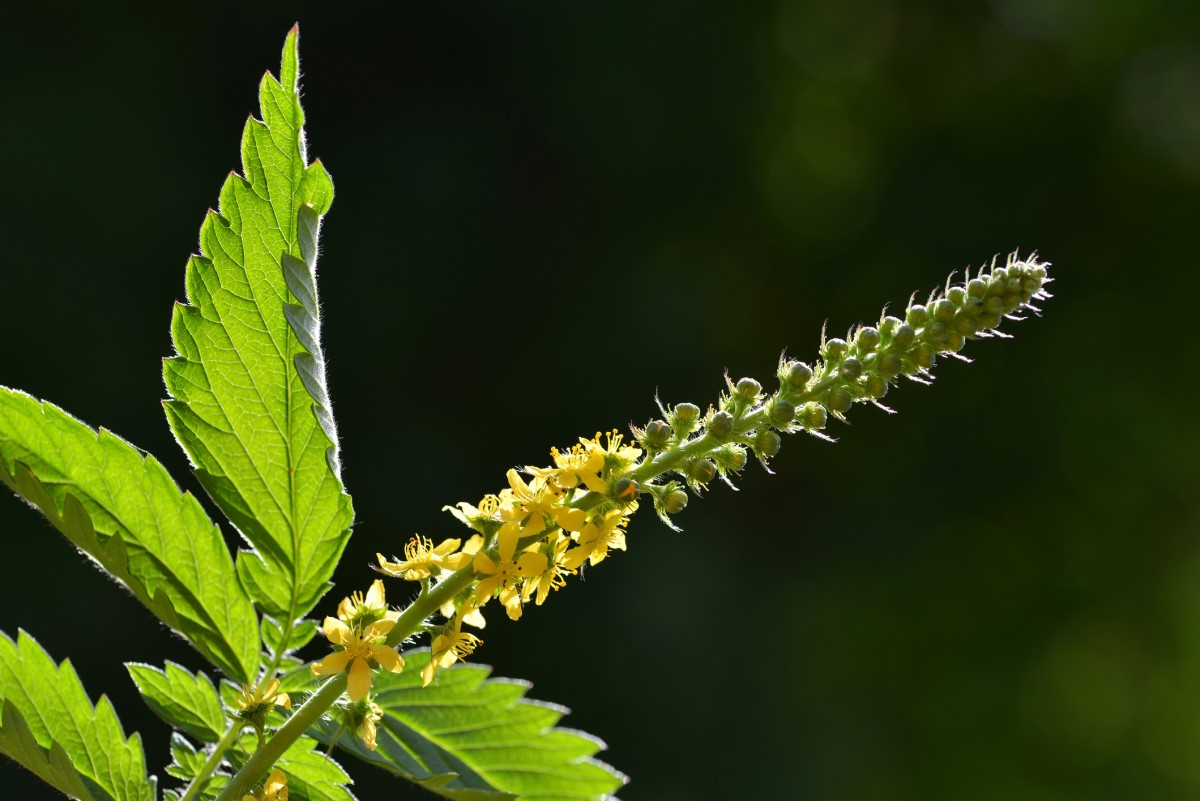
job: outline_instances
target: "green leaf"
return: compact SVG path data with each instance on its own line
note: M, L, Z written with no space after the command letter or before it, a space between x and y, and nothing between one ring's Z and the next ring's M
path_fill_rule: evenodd
M76 545L132 591L155 615L189 639L199 651L230 676L246 683L256 673L259 661L257 622L253 607L238 582L233 562L220 532L191 494L181 491L159 462L103 428L96 432L57 407L0 386L0 481L30 502Z
M586 799L606 799L627 781L624 775L591 757L606 746L591 735L555 727L568 709L523 698L530 683L505 679L488 679L490 667L464 663L439 672L436 684L422 688L420 671L430 660L427 648L404 653L406 668L400 675L381 672L373 678L373 699L386 713L377 730L377 750L371 751L343 731L336 745L445 797L462 801L497 801L519 797L550 801L582 801ZM327 744L338 732L338 724L325 720L316 735Z
M273 656L279 653L280 647L284 648L284 653L291 653L302 647L312 640L318 630L317 621L306 619L296 621L290 632L285 634L284 627L271 617L264 614L262 619L261 632L263 643Z
M164 404L172 429L194 465L198 478L256 551L239 554L238 571L249 593L264 611L287 621L303 616L324 593L348 537L353 511L341 484L335 428L326 391L315 280L319 220L332 202L333 184L319 161L307 166L298 89L297 29L291 30L284 45L281 83L268 73L260 83L262 121L248 119L242 139L243 177L231 173L220 192L219 212L209 211L200 233L201 254L189 259L186 280L189 305L176 305L171 331L178 355L164 362L164 377L172 399Z
M145 664L127 663L127 668L148 706L168 724L189 734L201 741L213 743L219 741L224 732L226 721L220 698L211 680L202 672L195 674L172 662L167 662L164 671Z
M31 637L21 630L16 643L0 632L0 699L4 703L0 731L0 750L69 796L90 801L153 801L157 792L154 778L147 777L140 738L135 734L127 740L109 701L104 697L93 707L69 660L58 666Z

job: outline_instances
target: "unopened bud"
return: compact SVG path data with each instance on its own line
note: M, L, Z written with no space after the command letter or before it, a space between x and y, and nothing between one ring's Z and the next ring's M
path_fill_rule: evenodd
M756 437L754 446L755 452L761 457L769 458L776 455L780 451L782 440L778 433L769 429L761 429Z
M752 401L756 400L762 388L760 382L750 377L744 377L738 380L735 389L735 393L737 397L745 401Z
M718 439L725 439L733 433L734 425L734 418L729 412L723 411L717 411L712 415L707 424L707 432Z

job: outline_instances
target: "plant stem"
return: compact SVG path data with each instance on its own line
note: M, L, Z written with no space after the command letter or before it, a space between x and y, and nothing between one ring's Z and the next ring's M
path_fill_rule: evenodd
M203 784L208 780L219 765L225 752L238 738L246 725L241 721L236 719L225 733L215 747L213 752L203 766L183 796L181 801L193 801L198 795Z
M230 781L215 801L239 801L288 749L299 738L333 705L346 688L347 674L343 672L332 677L303 704L266 743L262 744ZM401 614L387 639L387 645L394 647L417 631L427 618L476 578L473 566L468 565L440 582L428 592L424 592ZM212 766L214 769L224 749L219 749ZM193 801L186 797L181 801ZM227 733L226 738L233 740Z

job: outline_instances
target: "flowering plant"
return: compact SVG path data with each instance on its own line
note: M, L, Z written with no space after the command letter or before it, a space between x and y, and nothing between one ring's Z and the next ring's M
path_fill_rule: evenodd
M315 276L321 220L333 198L332 180L319 161L308 163L298 91L297 30L285 42L280 77L265 76L260 87L262 120L248 120L242 142L243 177L231 173L201 230L201 251L186 266L187 304L176 305L171 328L177 353L164 363L167 420L208 494L244 540L235 556L195 496L179 488L158 461L105 430L94 431L57 407L0 387L0 478L220 671L220 682L176 664L128 666L147 704L175 730L166 799L349 800L349 774L320 746L362 759L449 799L604 798L625 783L624 775L591 757L601 748L596 740L555 726L562 712L528 702L466 661L479 648L487 616L502 614L514 620L626 546L633 516L648 505L666 525L715 480L731 483L752 458L767 467L789 432L825 438L830 418L841 419L860 401L879 405L900 377L927 384L938 356L957 356L970 339L1004 335L998 328L1046 296L1047 265L1032 257L990 266L873 325L855 325L844 338L823 336L815 363L781 357L771 388L750 377L731 380L712 406L658 404L659 416L625 434L613 429L549 451L549 464L508 470L505 486L479 500L446 507L467 531L440 542L418 535L378 556L378 580L340 601L333 616L313 617L327 593L355 517L341 474L337 432L326 387ZM0 638L0 750L70 797L85 799L155 799L158 782L148 775L139 737L126 738L109 702L91 703L69 662L57 666L32 637ZM315 661L297 655L320 631L330 647ZM401 610L388 604L388 586L413 597Z

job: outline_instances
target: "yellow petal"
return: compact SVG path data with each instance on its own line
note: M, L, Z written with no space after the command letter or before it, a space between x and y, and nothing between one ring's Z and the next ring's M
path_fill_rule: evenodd
M388 634L394 626L396 621L392 618L385 618L368 625L363 631L362 640L371 641Z
M537 575L545 571L549 562L544 554L526 552L521 555L516 564L518 571L527 576Z
M352 638L352 633L348 626L339 619L331 617L325 617L322 630L326 637L332 642L342 645L346 645Z
M462 552L464 553L473 555L479 551L483 544L483 539L481 535L475 534L470 537L462 548Z
M497 535L498 549L498 554L501 561L510 561L515 553L517 542L520 536L521 530L521 526L515 521L503 524Z
M462 617L462 622L477 628L483 629L486 625L486 621L479 609L475 608Z
M447 556L443 558L442 563L445 568L454 571L456 571L466 566L472 559L472 555L464 552Z
M473 565L476 572L487 575L497 572L498 566L485 552L481 551L475 555Z
M461 544L461 540L456 538L451 539L446 539L433 550L434 555L445 556L457 550Z
M278 693L274 699L274 704L278 706L283 706L290 711L292 707L290 696L286 693Z
M427 687L431 684L438 670L438 666L436 662L432 660L421 669L422 682L422 686Z
M381 579L376 579L367 592L364 605L369 608L376 609L382 608L386 606L385 593L385 589Z
M555 507L553 510L553 516L555 521L559 526L568 531L580 531L586 523L586 512L581 509L577 509L561 507Z
M372 675L370 667L365 659L360 657L353 660L349 670L347 686L347 694L352 701L358 701L367 695L371 685Z
M404 661L394 649L381 645L372 645L369 649L370 654L383 668L395 673L401 672L404 666Z
M560 563L565 568L569 570L574 570L580 567L587 558L591 551L590 547L581 545L567 550Z
M345 669L351 655L350 651L344 650L329 655L311 666L313 673L317 675L330 675L338 673Z

